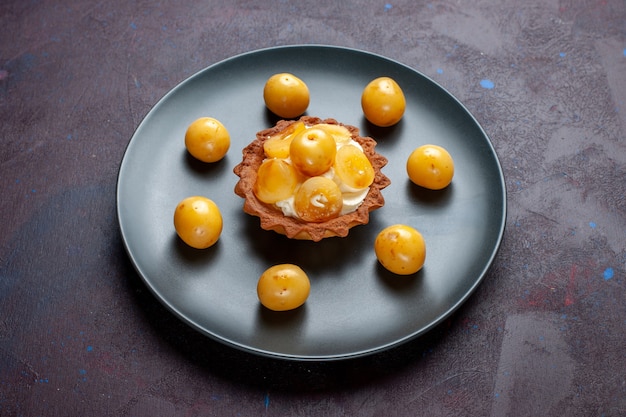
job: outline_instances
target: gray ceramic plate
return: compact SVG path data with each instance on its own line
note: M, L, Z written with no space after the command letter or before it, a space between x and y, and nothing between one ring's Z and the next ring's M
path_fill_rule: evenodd
M119 171L117 195L119 223L126 249L137 271L156 297L183 321L207 335L236 348L273 357L301 360L328 360L355 357L387 349L423 334L446 318L469 297L482 280L497 253L505 226L506 196L502 170L489 138L466 108L440 86L413 69L383 57L356 50L323 46L291 46L260 50L233 57L204 69L175 87L159 101L140 124L128 146ZM241 149L254 139L256 132L274 124L276 120L264 107L262 89L267 78L277 72L293 72L307 83L312 96L307 115L330 117L361 128L361 132L378 140L377 150L390 160L384 172L393 182L384 192L386 206L372 213L369 224L353 228L347 238L330 238L318 243L292 240L260 229L258 219L242 212L243 201L232 192L237 179L232 169L241 159ZM383 227L396 223L410 224L422 232L428 246L425 267L413 277L392 276L378 265L372 246L376 235ZM214 200L221 209L225 228L216 246L203 251L189 249L177 239L172 221L174 209L179 201L190 195L204 195ZM312 284L310 297L303 307L287 313L273 313L261 307L256 296L256 280L267 267L279 263L297 263L308 273ZM452 185L440 192L427 192L409 183L404 162L413 149L428 142L446 147L455 159L456 172ZM403 120L393 128L374 128L363 119L360 103L361 91L370 80L383 75L396 79L407 97L407 109ZM212 116L222 121L231 133L231 148L225 159L211 166L198 163L186 154L183 136L188 125L200 116Z

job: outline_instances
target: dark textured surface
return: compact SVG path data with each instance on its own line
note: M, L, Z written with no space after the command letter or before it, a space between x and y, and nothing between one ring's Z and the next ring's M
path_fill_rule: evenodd
M5 1L0 4L0 152L2 236L0 240L0 416L112 415L123 416L261 415L606 416L626 416L626 282L626 5L622 0L369 2L303 4L287 1L183 2ZM419 70L444 86L464 103L490 135L506 176L509 208L506 232L500 254L481 287L455 315L424 337L387 352L363 359L336 363L299 363L268 360L226 348L194 332L166 311L147 290L134 271L124 251L115 214L116 174L128 141L145 114L171 88L200 69L236 54L268 46L305 43L340 45L382 54Z

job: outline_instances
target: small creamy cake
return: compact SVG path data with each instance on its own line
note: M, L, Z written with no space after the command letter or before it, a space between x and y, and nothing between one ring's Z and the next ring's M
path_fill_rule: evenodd
M384 199L381 192L391 181L380 171L387 163L387 159L375 151L376 141L369 137L360 137L358 128L340 123L333 119L321 119L316 117L304 116L298 120L281 120L274 127L258 132L254 141L244 148L242 162L234 168L234 173L240 178L235 187L235 193L244 199L243 211L260 218L261 228L285 235L289 238L318 241L328 237L345 237L353 226L369 223L369 212L384 206Z

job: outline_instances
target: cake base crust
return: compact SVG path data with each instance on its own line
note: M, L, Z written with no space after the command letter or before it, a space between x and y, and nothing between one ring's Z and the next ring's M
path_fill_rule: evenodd
M369 191L360 206L353 212L322 222L305 222L296 218L284 216L282 212L271 205L262 202L254 195L253 188L256 181L258 168L266 157L263 148L263 143L270 137L284 130L297 120L281 120L274 127L260 131L256 135L256 139L242 150L242 162L234 168L234 173L240 178L236 185L234 190L236 194L244 199L243 211L248 214L259 217L261 228L265 230L270 230L294 239L319 241L329 237L344 237L348 235L350 229L355 226L369 223L369 213L383 206L384 200L381 191L390 184L389 178L384 175L381 170L388 162L386 158L375 151L376 141L369 137L360 137L358 128L340 123L333 119L324 119L308 116L304 116L298 119L309 126L322 123L341 125L349 130L353 139L361 145L365 154L370 161L375 172L375 177Z

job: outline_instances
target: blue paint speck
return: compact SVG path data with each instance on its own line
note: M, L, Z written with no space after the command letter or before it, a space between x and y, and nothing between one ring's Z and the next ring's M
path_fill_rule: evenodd
M93 350L93 346L87 346L87 349L86 347L87 352L92 352Z
M269 407L270 401L269 394L266 394L264 398L264 404L266 411Z
M610 267L604 270L603 276L604 280L608 280L607 281L613 278L614 276L614 272L613 268L610 268Z
M493 89L495 85L494 86L494 82L488 79L484 79L480 81L481 88L482 87L486 89Z
M384 10L387 11L391 10L393 6L392 5L392 4L387 3L386 5L385 3Z
M564 52L560 52L559 55L561 58L565 57L566 55L566 53Z
M438 75L439 74L443 74L443 69L439 68L437 70Z
M597 226L595 222L589 222L589 226L593 229L597 228L595 227Z
M626 49L623 50L623 54L626 58Z
M137 30L137 25L133 22L131 22L130 25L131 28L135 30L136 28Z
M84 375L88 372L84 369L80 369L79 372L80 375Z

